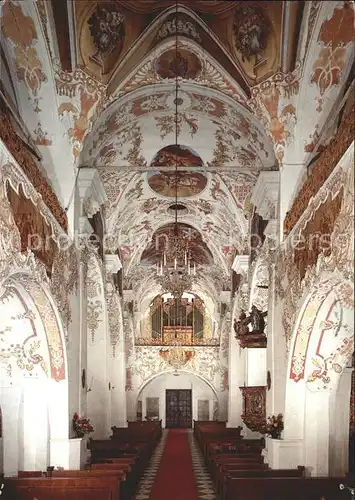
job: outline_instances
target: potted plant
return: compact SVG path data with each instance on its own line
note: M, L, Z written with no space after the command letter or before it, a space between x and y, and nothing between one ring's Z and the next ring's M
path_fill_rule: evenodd
M93 433L94 429L90 422L90 419L85 418L81 417L75 412L73 416L73 428L78 438L82 438L86 434Z
M269 436L274 439L280 439L281 437L281 433L284 428L283 416L280 412L277 416L273 415L267 418L265 434Z

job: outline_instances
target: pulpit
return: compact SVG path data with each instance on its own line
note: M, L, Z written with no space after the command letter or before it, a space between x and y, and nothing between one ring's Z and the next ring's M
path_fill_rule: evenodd
M243 409L242 420L249 429L253 431L263 433L265 432L266 418L266 386L256 386L254 387L240 387L243 397Z

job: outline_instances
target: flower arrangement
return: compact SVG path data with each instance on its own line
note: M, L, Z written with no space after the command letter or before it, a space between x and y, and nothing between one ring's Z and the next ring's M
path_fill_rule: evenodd
M281 433L284 428L283 416L280 412L277 416L273 415L267 419L265 431L265 434L270 436L274 439L280 439Z
M79 417L79 415L75 412L73 416L73 428L76 433L78 437L82 437L86 434L88 434L94 431L94 429L90 422L90 419Z

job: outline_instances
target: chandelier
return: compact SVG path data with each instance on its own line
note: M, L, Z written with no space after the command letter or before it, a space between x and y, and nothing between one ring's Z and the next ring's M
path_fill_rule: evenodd
M184 292L191 289L193 281L193 276L181 270L175 269L173 270L168 270L161 275L158 275L157 280L163 289L163 290L172 294L174 298L181 298Z
M191 237L184 232L180 227L178 223L178 187L179 183L178 166L178 157L176 153L175 164L175 200L174 209L175 215L174 228L167 236L167 243L162 253L160 261L157 262L157 281L166 292L170 292L175 298L181 298L185 291L191 290L193 279L196 274L196 262L192 262L190 249ZM181 100L179 97L178 72L175 72L175 97L174 101L175 107L175 147L179 147L178 139L179 131L179 116L178 107ZM175 44L176 60L179 56L178 43L178 30L176 30L176 40ZM176 1L176 21L178 14L178 5Z

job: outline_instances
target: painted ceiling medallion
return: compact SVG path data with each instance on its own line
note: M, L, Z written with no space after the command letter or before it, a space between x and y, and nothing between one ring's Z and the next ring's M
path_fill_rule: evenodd
M161 172L157 172L148 174L148 183L151 189L156 193L162 196L175 198L177 193L177 198L182 198L194 196L202 192L205 188L207 184L207 178L199 172L194 172L190 170L189 172L185 171L171 172L167 171ZM153 161L151 166L164 167L173 167L176 165L179 167L195 167L203 165L202 159L188 148L175 145L170 145L159 151Z
M173 48L163 53L155 62L155 69L157 74L164 79L179 77L186 79L195 79L200 73L202 68L200 60L193 52L183 49L177 51Z
M177 194L178 198L185 198L198 195L200 193L204 190L207 184L207 178L202 174L198 172L179 172L176 174L172 172L162 172L157 174L148 174L148 183L151 189L156 193L162 196L175 198L176 192L176 186L177 188Z
M117 5L111 4L98 4L96 9L88 20L88 25L96 47L98 51L92 57L93 60L101 65L103 56L114 51L123 40L124 36L124 19L123 15L119 10Z
M269 31L269 25L262 9L256 5L242 5L238 7L235 14L234 31L236 48L242 55L242 61L250 61L254 55L255 59L255 66L258 66L266 61L266 59L262 57L261 52L266 48Z

